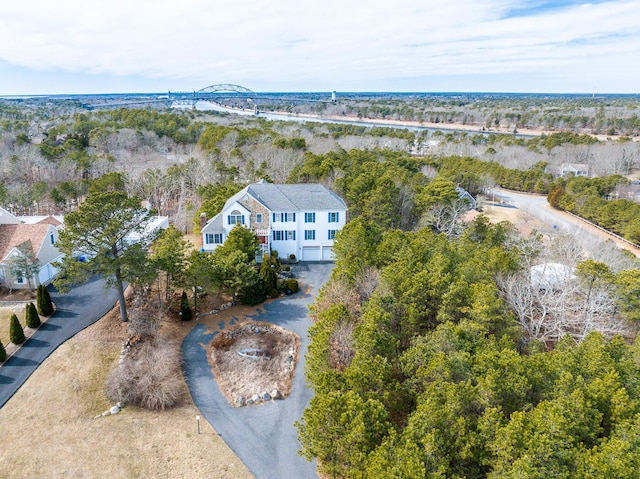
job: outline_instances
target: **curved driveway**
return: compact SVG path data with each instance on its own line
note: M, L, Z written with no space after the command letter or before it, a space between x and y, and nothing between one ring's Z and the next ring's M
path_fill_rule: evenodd
M301 348L290 396L284 400L271 402L261 405L236 408L231 407L220 391L208 363L206 346L218 332L207 333L204 324L197 325L187 336L182 345L185 378L194 402L204 417L254 475L258 479L294 478L298 479L317 478L315 460L312 464L297 454L300 448L294 423L300 416L314 394L305 386L304 361L309 341L306 333L309 326L308 307L313 301L318 290L329 277L334 264L314 263L297 265L293 268L295 276L302 285L313 287L310 291L293 295L264 305L264 310L250 319L276 324L298 334L301 340Z
M56 306L56 311L15 354L0 367L0 408L4 405L22 385L43 361L59 346L70 338L102 317L113 307L117 300L117 293L115 289L105 290L103 281L99 279L92 279L87 283L72 289L69 293L63 294L52 292L51 297Z

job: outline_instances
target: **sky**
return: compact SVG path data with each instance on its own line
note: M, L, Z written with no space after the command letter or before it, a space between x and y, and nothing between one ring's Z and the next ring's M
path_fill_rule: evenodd
M15 0L0 3L0 95L66 94L195 91L214 84L237 84L257 92L345 91L444 92L640 93L640 0L438 0L223 0Z

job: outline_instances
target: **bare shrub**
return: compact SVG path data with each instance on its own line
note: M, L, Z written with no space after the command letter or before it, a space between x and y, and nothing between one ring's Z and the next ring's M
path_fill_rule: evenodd
M329 364L331 368L343 372L351 363L355 354L355 350L353 344L353 336L355 325L352 321L341 321L336 327L331 334L329 341Z
M350 287L344 280L338 279L327 282L322 288L320 293L315 302L311 307L311 312L312 318L316 319L319 313L331 307L336 304L344 304L348 311L351 318L356 322L361 316L361 301L359 293L355 289Z
M158 337L159 320L150 316L144 312L135 310L131 310L129 317L129 321L128 332L130 336L138 336L154 340Z
M178 345L161 339L154 341L142 341L137 344L117 367L110 374L105 385L105 392L108 398L115 402L120 401L152 410L162 410L175 406L181 398L182 392L182 380L180 374L180 357Z
M369 300L378 286L380 279L380 271L372 267L366 267L355 277L355 290L360 298L360 303L363 303Z

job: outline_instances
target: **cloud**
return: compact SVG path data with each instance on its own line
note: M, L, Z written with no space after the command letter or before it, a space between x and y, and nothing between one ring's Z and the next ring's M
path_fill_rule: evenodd
M419 86L429 79L452 76L468 76L470 83L474 75L529 75L542 79L563 77L569 85L573 73L575 85L584 85L585 76L596 76L612 91L621 91L605 68L623 72L627 86L639 84L640 25L637 21L640 0L615 0L593 3L510 0L458 0L454 2L411 0L356 2L351 0L315 2L285 0L259 1L238 0L230 2L204 0L156 1L151 0L95 2L76 0L47 1L26 0L0 4L0 62L35 71L63 71L87 74L174 80L193 84L193 88L220 82L242 83L258 91L261 85L298 85L298 89L313 89L323 85L347 85L359 90L392 88L395 80Z

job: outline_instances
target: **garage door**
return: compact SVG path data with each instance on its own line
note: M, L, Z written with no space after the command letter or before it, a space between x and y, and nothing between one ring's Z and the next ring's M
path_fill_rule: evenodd
M324 247L322 253L322 257L323 261L333 261L334 259L332 247Z
M310 246L308 247L303 247L302 252L302 261L319 261L322 259L321 254L321 250L319 246Z

